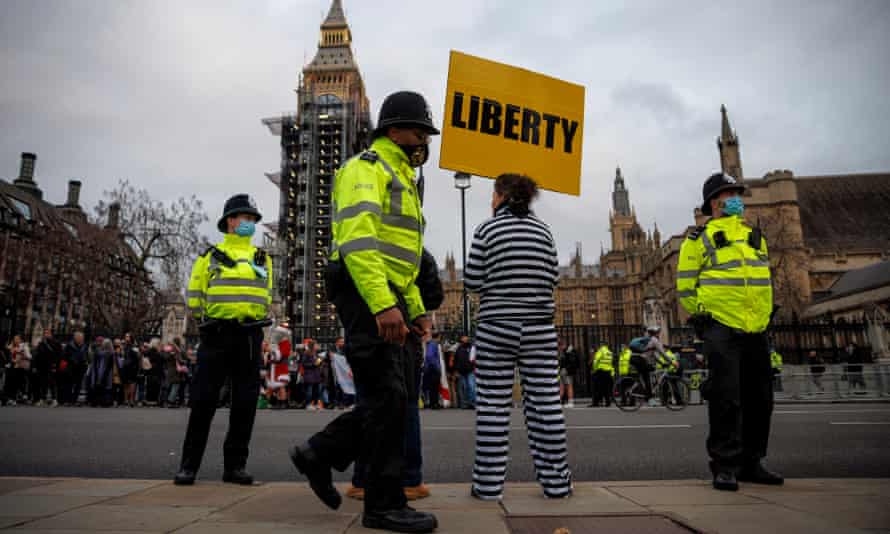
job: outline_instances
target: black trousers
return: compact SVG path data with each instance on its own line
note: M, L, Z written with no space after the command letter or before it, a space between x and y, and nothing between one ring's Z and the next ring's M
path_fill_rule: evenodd
M328 285L336 284L336 290L331 297L345 330L345 355L352 369L359 400L354 409L341 415L309 439L309 444L321 460L339 471L344 471L355 461L365 466L364 477L365 496L364 508L367 512L403 508L407 503L402 487L402 475L404 464L408 389L405 372L408 354L406 348L387 343L379 337L375 319L349 277L344 272L335 276L328 270ZM412 396L416 400L416 391Z
M261 346L263 335L262 328L245 329L235 326L226 326L207 333L202 332L190 394L191 408L183 449L181 467L198 472L207 443L211 423L217 407L221 389L227 378L231 381L232 397L228 428L224 444L224 469L229 470L244 468L248 457L250 440L255 418L260 379L259 374L262 364Z
M593 396L592 400L593 404L599 406L601 402L604 402L607 407L611 405L613 384L613 378L610 372L603 370L597 370L592 374L593 390Z
M708 401L709 435L706 442L707 450L712 460L712 467L735 471L755 463L766 456L773 405L772 372L766 334L742 334L720 324L714 324L704 331L704 353L708 361L709 377L703 387L703 393Z

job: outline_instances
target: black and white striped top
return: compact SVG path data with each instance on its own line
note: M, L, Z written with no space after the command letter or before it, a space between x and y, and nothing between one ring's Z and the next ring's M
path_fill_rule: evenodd
M521 217L513 214L506 205L502 205L495 213L494 217L484 222L476 229L464 277L464 284L467 290L480 293L479 320L515 319L528 320L552 320L554 313L553 293L558 280L558 256L549 226L532 214Z

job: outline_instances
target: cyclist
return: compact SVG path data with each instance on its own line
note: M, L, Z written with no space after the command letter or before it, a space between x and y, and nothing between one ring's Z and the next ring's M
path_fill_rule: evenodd
M650 405L654 404L651 380L651 374L657 365L673 366L670 362L664 347L659 339L660 327L656 325L648 326L646 332L648 338L637 338L631 342L631 348L634 352L630 360L630 364L637 370L643 383L645 396Z

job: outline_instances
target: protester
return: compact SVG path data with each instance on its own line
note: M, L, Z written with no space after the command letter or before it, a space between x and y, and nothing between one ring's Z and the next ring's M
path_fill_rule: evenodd
M813 384L818 388L820 392L825 390L822 381L822 376L826 369L824 360L814 349L808 353L808 360L807 362L810 367L811 376Z
M122 403L131 408L136 406L136 381L138 377L140 360L139 353L133 345L129 333L124 338L124 342L121 348L121 354L118 366L120 370L121 384L123 387L123 396Z
M449 393L449 397L451 400L451 406L455 408L460 408L461 402L459 383L459 374L456 367L456 360L455 345L449 344L445 347L444 356L445 371L447 376L447 381Z
M866 385L863 373L863 368L862 364L866 363L867 359L862 348L859 347L855 342L851 342L845 349L844 357L846 365L846 374L848 382L848 391L852 391L860 387L864 389Z
M465 289L480 293L477 333L478 355L476 363L479 383L476 425L476 449L471 496L486 500L498 500L502 498L509 448L509 425L515 369L519 365L529 444L537 478L548 498L563 498L572 495L572 477L567 461L566 432L564 417L559 397L557 333L553 321L555 307L553 295L558 278L558 258L553 237L548 226L531 212L530 204L538 195L538 185L529 177L506 173L496 178L492 200L493 217L476 228L464 278Z
M473 348L469 336L463 335L460 339L460 343L455 352L455 368L457 372L457 388L459 392L460 402L460 408L465 409L475 409L476 405L476 390L474 369L475 365L473 358Z
M113 373L114 365L114 347L111 339L102 339L94 355L87 372L85 380L87 385L88 401L91 406L98 406L107 407L112 405Z
M321 401L321 383L322 379L321 370L322 361L317 354L317 346L313 340L309 340L305 343L305 347L301 362L303 373L303 382L305 394L306 410L314 410L323 409L323 405Z
M573 347L566 347L565 342L561 341L559 351L560 385L560 395L561 401L567 408L574 408L574 378L579 366L579 359L577 354Z
M335 342L334 350L332 353L332 363L335 377L337 382L338 394L337 407L341 409L349 408L355 403L356 397L356 391L352 372L344 352L345 343L344 338L338 337Z
M24 343L21 335L15 335L12 340L7 346L7 350L10 356L11 373L7 373L6 385L6 396L10 405L15 406L17 402L23 398L26 393L31 367L32 356L28 345Z
M53 338L51 329L46 328L43 333L43 337L35 349L32 365L32 402L37 406L42 406L45 401L52 406L59 404L53 393L54 378L62 353L62 346Z
M441 347L439 342L440 336L439 332L434 332L431 339L426 345L422 376L424 405L432 410L441 408L439 391L442 370L440 365L442 358Z
M180 354L178 346L174 344L164 346L165 374L165 391L166 395L162 397L166 402L168 408L174 409L179 407L179 391L182 380L181 371L185 368L180 360Z

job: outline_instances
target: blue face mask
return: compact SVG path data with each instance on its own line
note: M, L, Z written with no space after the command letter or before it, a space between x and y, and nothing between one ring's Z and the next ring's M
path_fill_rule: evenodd
M733 215L741 216L744 212L745 208L744 202L741 196L736 195L725 200L723 204L722 210L723 214L732 216Z
M254 235L255 231L255 223L251 221L241 221L239 225L236 227L235 232L238 236L245 237L250 237Z

